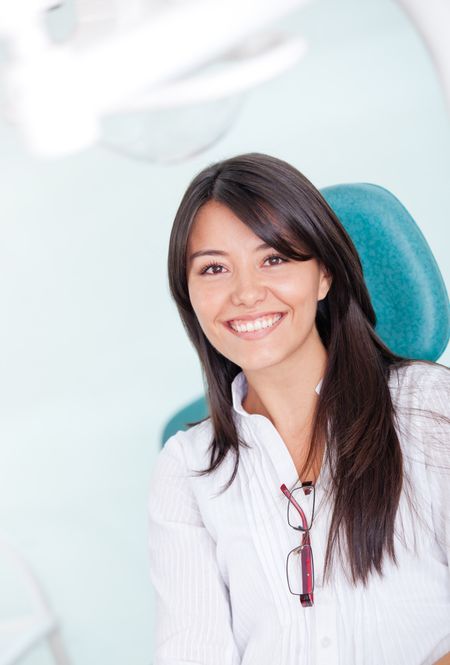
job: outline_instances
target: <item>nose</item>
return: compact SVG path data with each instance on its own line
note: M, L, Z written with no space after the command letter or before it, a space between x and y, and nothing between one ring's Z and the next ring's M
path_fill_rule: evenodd
M242 274L236 275L233 282L233 287L231 295L231 301L234 306L243 305L247 307L253 307L257 304L265 299L266 295L266 287L262 282L261 278L253 273Z

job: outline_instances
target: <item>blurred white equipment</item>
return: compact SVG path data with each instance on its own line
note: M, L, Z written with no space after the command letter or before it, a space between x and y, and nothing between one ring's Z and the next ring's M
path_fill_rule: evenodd
M398 4L402 6L413 22L424 40L433 59L443 86L448 109L450 109L450 0L397 0Z
M16 0L0 4L0 36L6 44L6 59L3 76L6 116L17 124L30 148L38 155L57 156L82 149L103 138L112 145L136 156L162 161L175 161L192 155L218 139L230 125L240 104L242 93L278 75L297 62L306 50L305 42L298 37L266 30L276 21L305 4L307 0L80 0L75 3L75 29L73 34L61 44L52 39L44 19L51 9L64 4L55 0Z
M15 665L30 651L42 641L47 640L49 649L56 665L70 665L70 661L64 648L59 632L59 628L55 617L51 611L42 590L28 564L20 553L8 540L4 535L0 533L0 577L7 573L7 580L2 580L2 603L0 619L0 665ZM5 609L3 605L5 598L11 598L11 602L15 602L17 606L10 609L8 614L4 615ZM26 601L27 611L23 610L19 599ZM13 588L14 593L6 593L5 586Z

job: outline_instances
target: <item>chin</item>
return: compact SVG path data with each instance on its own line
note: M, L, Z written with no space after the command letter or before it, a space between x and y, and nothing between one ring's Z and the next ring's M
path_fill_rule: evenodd
M283 358L278 358L266 359L256 358L253 360L245 358L240 361L234 361L244 372L249 371L253 372L265 370L273 367L277 365L282 362Z

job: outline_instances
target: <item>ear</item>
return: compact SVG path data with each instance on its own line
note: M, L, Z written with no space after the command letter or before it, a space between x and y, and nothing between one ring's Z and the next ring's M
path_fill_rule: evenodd
M332 276L321 263L320 268L320 274L318 290L318 301L323 300L326 296L331 286L332 280Z

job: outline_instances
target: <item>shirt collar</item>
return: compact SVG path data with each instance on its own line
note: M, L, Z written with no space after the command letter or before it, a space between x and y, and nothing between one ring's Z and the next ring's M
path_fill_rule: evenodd
M239 414L247 417L251 415L243 408L242 402L247 393L248 384L244 372L242 371L236 375L231 385L231 389L233 409ZM320 395L320 391L323 379L321 379L315 388L316 393Z

